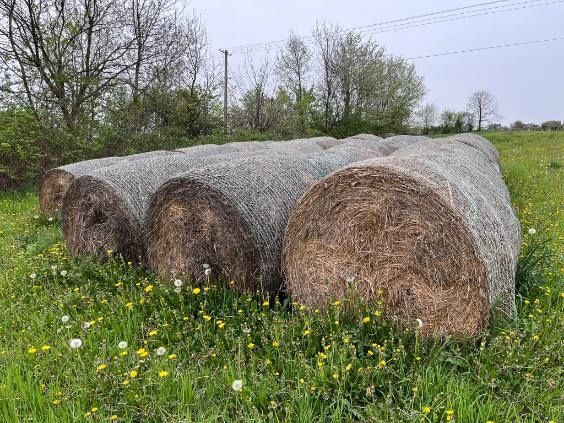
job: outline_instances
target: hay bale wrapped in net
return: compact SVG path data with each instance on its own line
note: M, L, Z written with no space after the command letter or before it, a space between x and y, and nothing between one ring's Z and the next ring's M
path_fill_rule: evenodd
M81 176L86 175L94 171L117 163L124 160L141 160L150 157L178 153L165 151L153 151L155 152L142 153L121 157L112 157L83 161L55 168L47 171L42 179L39 197L41 212L46 215L52 215L60 211L62 206L64 196L71 183L77 178Z
M319 142L324 143L324 141L327 141L327 136L318 142L316 138L308 139L298 139L287 141L280 141L269 144L266 148L269 150L284 154L292 154L305 155L312 154L323 151L323 148Z
M212 153L219 148L222 148L222 153L234 152L237 150L227 147L223 146L219 146L215 144L204 144L200 145L196 145L188 147L179 148L174 151L185 153L196 154L201 154L202 156L206 156Z
M204 274L203 264L211 266L213 277L222 277L236 282L235 288L247 291L263 290L275 293L281 287L280 270L280 257L283 233L289 214L298 198L315 182L322 177L323 172L303 157L271 153L237 160L229 160L196 169L166 182L152 198L147 214L147 257L150 268L161 275L172 276L188 275L200 281Z
M486 139L478 135L474 134L467 133L465 134L458 134L454 136L458 142L464 143L478 149L487 157L489 161L500 167L500 157L498 152L496 148ZM453 138L450 137L446 139Z
M488 326L491 306L496 304L509 314L514 308L514 281L516 262L520 244L520 228L499 170L479 150L453 139L425 141L397 151L391 156L356 163L332 174L315 185L302 197L292 213L285 235L282 265L288 289L298 302L315 307L322 307L338 299L348 299L373 304L381 300L385 303L388 315L402 324L412 325L419 318L423 323L421 330L425 334L473 336Z
M226 147L234 150L232 152L250 152L259 151L264 149L266 145L261 142L257 141L241 141L237 142L232 142L222 145L222 147Z
M78 178L72 183L63 202L62 221L63 234L71 254L83 254L104 256L107 250L112 250L129 259L143 258L145 252L143 224L146 209L150 196L166 181L176 175L208 162L223 160L222 148L212 149L208 156L202 158L199 151L160 156L134 161L121 161L115 165L99 169Z
M322 171L325 176L352 163L365 160L371 158L386 156L387 152L382 149L371 148L367 148L351 144L342 144L321 152L307 156L307 160Z
M381 137L371 134L362 133L360 134L354 135L343 139L342 141L346 141L345 142L349 141L360 140L377 141L381 141L382 139Z

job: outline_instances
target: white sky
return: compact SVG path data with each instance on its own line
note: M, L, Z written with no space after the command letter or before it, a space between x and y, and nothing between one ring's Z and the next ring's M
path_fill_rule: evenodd
M416 60L417 70L424 78L428 93L426 101L435 103L441 108L464 109L467 97L476 90L487 89L498 99L502 121L508 123L518 119L533 122L564 118L564 40L540 44ZM316 21L323 20L349 28L479 3L488 0L402 0L390 1L350 0L346 1L326 0L192 0L190 5L205 23L214 51L223 48L287 38L290 30L300 35L309 35ZM556 0L537 0L538 3L556 2L554 4L497 14L373 35L373 39L386 48L388 53L410 57L456 50L560 37L564 36L564 2ZM234 55L230 59L234 69L241 63L242 55ZM527 2L531 0L511 0L508 4Z

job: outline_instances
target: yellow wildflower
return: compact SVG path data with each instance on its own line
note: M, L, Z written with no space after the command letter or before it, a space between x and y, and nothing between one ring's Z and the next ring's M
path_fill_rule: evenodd
M52 348L48 345L43 345L41 348L41 350L46 351Z
M101 364L97 367L97 371L102 371L106 369L107 367L107 365L105 364Z
M154 287L153 285L147 285L149 286L145 287L145 292L148 293L152 291Z
M251 342L251 344L250 342L247 346L248 349L253 349L255 346L255 344Z
M369 323L371 319L369 318L371 317L367 316L362 319L362 323L365 324Z
M428 406L424 406L422 409L423 414L427 415L428 414L431 412L431 408Z
M201 291L200 288L196 288L198 287L194 288L192 292L193 292L194 295L198 295Z
M151 331L150 331L148 335L152 337L152 336L156 336L158 332L156 331L158 330L153 330Z
M169 376L169 372L164 370L159 372L159 377L164 378Z
M137 377L138 375L138 371L136 370L132 370L129 374L130 378L132 378L132 379Z

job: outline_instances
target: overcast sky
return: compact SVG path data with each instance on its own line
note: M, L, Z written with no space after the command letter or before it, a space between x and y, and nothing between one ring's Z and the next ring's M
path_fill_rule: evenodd
M564 120L564 40L548 43L506 48L486 51L416 60L417 69L424 78L428 93L425 101L436 103L440 108L464 109L467 97L474 91L485 88L497 97L503 122L508 123L518 119L533 123L553 119ZM381 1L359 0L192 0L190 5L206 24L209 38L215 51L223 48L287 38L290 30L300 35L309 35L316 21L323 20L349 28L479 3L483 3L488 0L435 0L431 1L411 0ZM564 2L556 0L511 0L507 4L523 3L518 7L529 6L535 3L550 3L554 4L502 13L372 35L373 39L386 48L387 52L407 58L449 51L559 37L564 37ZM235 69L241 62L242 54L229 58Z

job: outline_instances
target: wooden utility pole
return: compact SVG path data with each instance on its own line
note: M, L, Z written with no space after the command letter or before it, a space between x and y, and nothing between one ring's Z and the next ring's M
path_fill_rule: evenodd
M228 98L228 56L230 56L227 49L223 50L219 50L224 54L224 132L226 136L228 133L228 104L227 106Z

